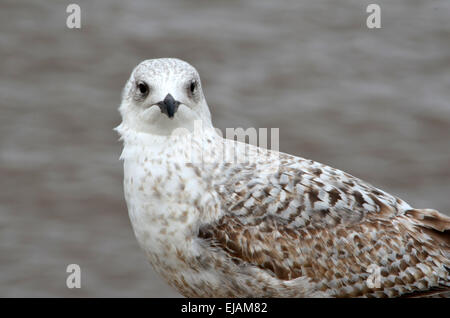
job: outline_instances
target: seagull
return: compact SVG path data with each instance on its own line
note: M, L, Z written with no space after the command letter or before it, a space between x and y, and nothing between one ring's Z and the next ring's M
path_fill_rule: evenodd
M162 58L143 61L135 67L123 90L119 110L123 121L116 129L123 142L124 194L132 226L138 242L153 267L168 283L186 297L398 297L447 296L450 290L450 218L434 210L414 208L404 201L344 172L314 161L222 137L212 124L211 116L196 68L177 58Z

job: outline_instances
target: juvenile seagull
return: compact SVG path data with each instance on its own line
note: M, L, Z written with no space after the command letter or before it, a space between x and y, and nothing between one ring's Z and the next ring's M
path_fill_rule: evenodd
M313 161L232 141L221 137L213 128L209 109L203 94L199 75L193 66L178 59L165 58L143 61L134 69L123 91L121 107L122 122L117 129L125 145L121 157L124 162L124 191L130 218L137 239L155 270L183 295L189 297L384 297L436 295L448 292L450 288L450 218L430 209L415 209L402 200L346 173ZM245 153L245 160L225 160L222 154L235 151L233 159ZM199 120L205 129L196 134L195 124Z

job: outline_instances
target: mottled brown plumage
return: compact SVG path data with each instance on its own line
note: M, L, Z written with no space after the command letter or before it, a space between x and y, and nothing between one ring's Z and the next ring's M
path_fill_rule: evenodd
M282 154L280 160L291 163L280 167L275 173L265 176L263 172L251 166L241 166L239 172L219 182L217 189L224 203L225 215L215 222L201 227L198 235L212 244L221 248L235 263L256 266L283 281L288 281L300 277L308 277L318 290L337 297L373 296L390 297L419 293L429 289L448 290L450 238L450 218L433 210L409 208L405 202L371 186L349 175L314 162ZM380 267L380 287L370 289L366 283L370 275L367 269L373 264ZM239 185L243 175L250 175L253 182L242 191Z

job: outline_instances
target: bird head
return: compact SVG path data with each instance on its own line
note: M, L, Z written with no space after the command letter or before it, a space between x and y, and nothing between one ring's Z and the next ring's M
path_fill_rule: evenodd
M139 132L161 135L170 135L176 128L185 128L192 131L196 120L201 120L204 124L211 125L211 116L203 93L199 74L193 66L186 62L175 58L162 58L158 59L145 60L135 67L122 92L122 101L119 109L122 117L122 128L129 129Z

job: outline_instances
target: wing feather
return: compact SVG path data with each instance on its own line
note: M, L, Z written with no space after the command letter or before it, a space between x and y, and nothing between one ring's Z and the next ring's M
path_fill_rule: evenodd
M443 242L436 244L435 239L424 230L428 224L411 221L412 209L407 203L348 174L315 162L283 154L279 160L283 163L275 169L270 161L249 165L224 165L217 168L215 187L221 201L222 216L214 222L201 225L198 236L217 247L236 263L245 266L253 266L283 281L287 281L307 276L319 291L324 291L334 296L399 296L449 284L449 274L445 266L449 267L448 250ZM447 220L440 219L439 224L448 227Z

